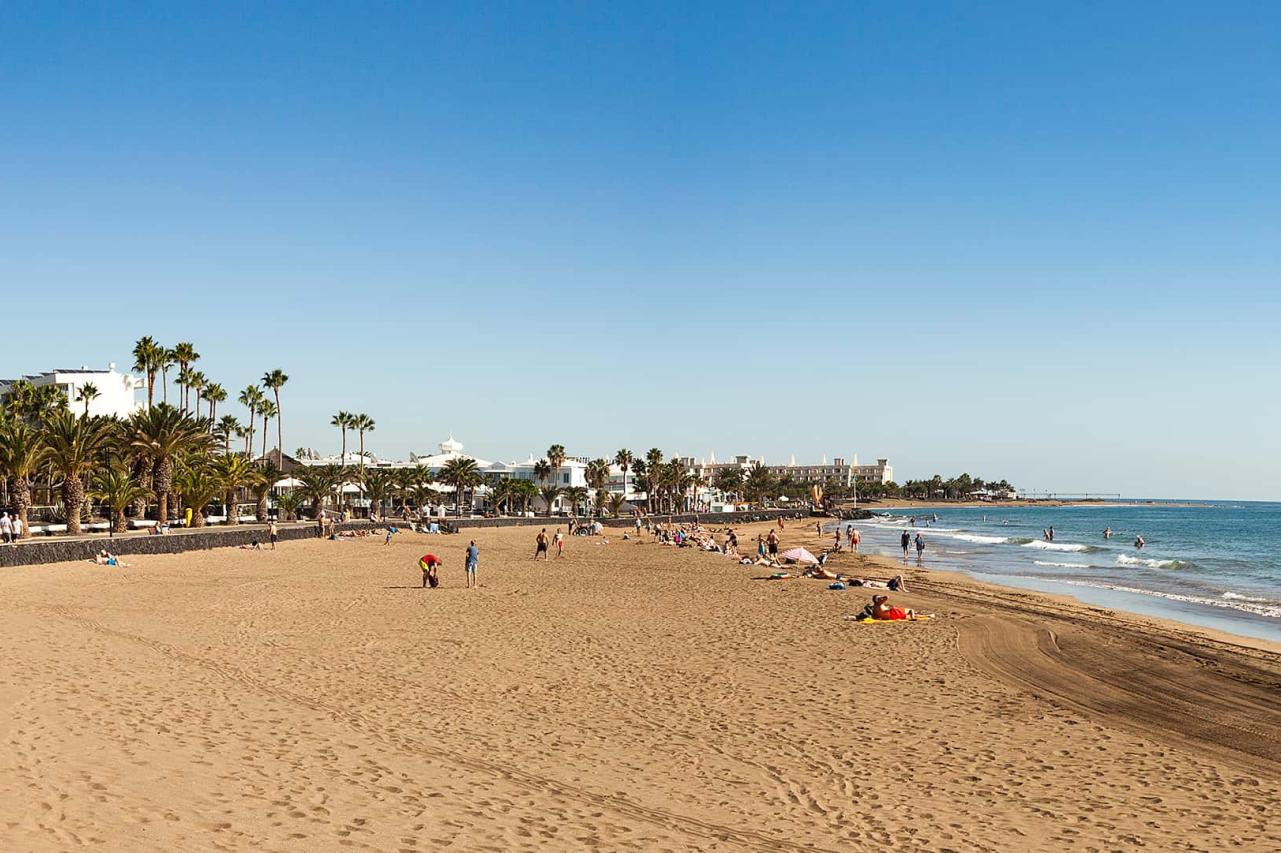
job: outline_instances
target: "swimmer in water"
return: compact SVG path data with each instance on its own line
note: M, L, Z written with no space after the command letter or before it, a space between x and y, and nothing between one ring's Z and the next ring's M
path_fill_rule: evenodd
M1103 532L1103 536L1106 540L1112 538L1112 531L1110 527L1107 527Z
M1145 541L1141 535L1136 535L1134 546L1137 549L1142 549L1145 545Z

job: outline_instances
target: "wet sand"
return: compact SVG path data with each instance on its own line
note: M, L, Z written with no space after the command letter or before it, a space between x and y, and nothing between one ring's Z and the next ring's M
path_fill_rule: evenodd
M0 838L8 850L514 850L847 850L1280 849L1281 838L1281 658L1273 651L1046 596L989 587L953 575L907 572L911 592L892 601L938 614L929 622L861 626L844 620L868 599L862 591L829 592L824 581L757 581L767 572L716 555L631 541L572 538L565 559L532 562L534 528L476 531L482 550L480 590L463 589L462 553L469 535L286 543L274 552L218 551L135 558L126 570L74 564L6 569L0 576ZM422 590L416 559L429 550L445 558L442 589ZM831 568L885 579L886 566L838 554ZM783 545L818 546L814 528L788 524ZM743 543L765 525L739 527Z

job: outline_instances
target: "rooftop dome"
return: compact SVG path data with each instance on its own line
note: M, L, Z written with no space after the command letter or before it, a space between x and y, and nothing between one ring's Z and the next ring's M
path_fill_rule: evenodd
M452 435L446 440L441 442L439 446L442 453L459 453L463 448L463 444L455 440Z

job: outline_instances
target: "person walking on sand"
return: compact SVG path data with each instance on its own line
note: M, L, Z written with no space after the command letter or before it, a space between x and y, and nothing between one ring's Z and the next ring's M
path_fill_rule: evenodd
M906 565L908 558L911 543L911 534L905 530L901 535L900 542L903 555L903 561Z
M467 588L471 588L478 587L478 580L477 575L479 556L479 549L474 540L471 540L466 553L465 567Z
M271 550L275 550L278 539L279 532L277 522L273 519L269 524L268 534L271 546Z
M549 539L545 528L544 527L536 537L536 552L534 556L534 560L538 559L540 554L545 562L548 558L548 549Z
M557 550L558 559L559 558L563 557L564 536L560 530L558 529L555 534L554 539Z
M926 547L924 539L918 531L915 537L915 548L917 556L917 565L919 566L923 565L923 553Z
M437 569L443 565L443 561L435 555L430 553L421 557L418 564L422 572L422 588L426 588L430 585L433 589L437 587L439 582Z
M778 550L779 538L775 531L771 529L766 539L767 551L771 558L772 559L776 557Z

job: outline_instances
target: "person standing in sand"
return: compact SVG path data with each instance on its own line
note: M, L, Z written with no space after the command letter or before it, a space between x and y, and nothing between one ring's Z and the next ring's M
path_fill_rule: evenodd
M541 554L545 562L548 558L548 547L549 541L545 527L544 527L536 537L536 552L533 559L537 560Z
M778 550L779 538L776 532L771 529L766 539L767 551L771 558L772 559L776 557ZM781 518L780 520L780 527L781 525Z
M465 567L466 577L466 584L468 588L478 587L477 570L478 572L479 549L474 540L471 540L466 553Z
M279 532L277 522L273 519L269 524L268 534L271 546L271 550L275 550L278 539Z
M558 558L563 557L564 536L560 530L557 530L554 537L555 545L556 545Z
M911 544L911 534L905 530L901 535L900 541L903 554L903 562L906 564L908 560L909 551Z

